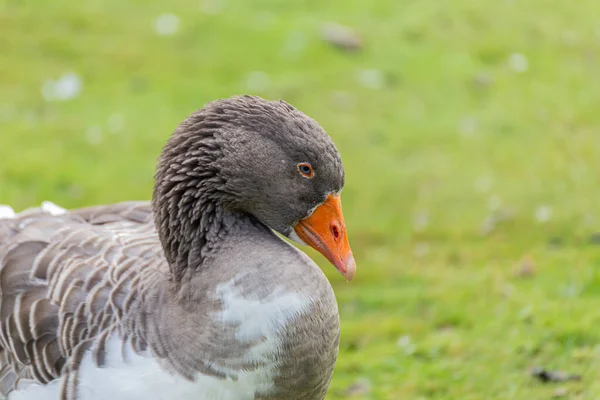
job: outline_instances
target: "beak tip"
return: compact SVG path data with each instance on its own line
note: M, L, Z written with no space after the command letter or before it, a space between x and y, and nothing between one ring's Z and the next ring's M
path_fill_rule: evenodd
M351 253L347 259L346 259L344 267L345 267L345 271L341 274L345 277L347 282L350 282L353 278L355 274L356 270L356 263L354 258L352 254Z

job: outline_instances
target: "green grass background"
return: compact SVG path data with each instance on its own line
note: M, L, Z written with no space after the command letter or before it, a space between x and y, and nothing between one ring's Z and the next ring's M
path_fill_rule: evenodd
M182 119L211 99L242 93L285 99L318 120L333 137L345 161L347 181L343 196L345 214L358 268L356 280L347 285L319 254L310 252L329 275L338 297L343 329L340 356L328 399L547 399L557 396L572 399L600 399L600 239L596 235L600 228L600 3L596 0L563 1L555 0L404 0L292 0L152 0L0 0L0 202L22 209L49 199L67 208L150 197L155 160L168 135ZM349 25L363 37L364 49L354 53L339 51L321 40L321 27L327 20ZM44 81L74 71L83 82L81 94L69 101L46 101L42 95ZM583 375L581 382L541 384L527 372L535 365ZM155 20L166 12L180 17L179 32L168 37L155 34ZM527 61L527 69L518 72L510 60Z

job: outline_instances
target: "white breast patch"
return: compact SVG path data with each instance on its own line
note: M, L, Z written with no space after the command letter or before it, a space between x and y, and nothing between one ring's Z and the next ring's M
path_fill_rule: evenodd
M220 318L224 323L237 325L236 338L242 341L254 341L260 338L264 339L244 355L244 362L260 361L268 364L264 366L250 371L237 372L238 380L225 379L199 374L193 382L167 371L147 352L141 355L135 354L127 343L124 349L121 339L115 335L106 342L106 365L99 369L93 361L90 353L84 356L79 373L79 400L232 400L253 400L255 393L265 393L269 392L277 375L277 364L271 361L281 348L281 332L285 329L286 323L309 308L311 301L308 297L295 293L286 292L282 289L263 299L242 297L233 280L217 287L216 294L224 306L224 310L216 314L214 318ZM9 395L8 400L57 400L59 395L60 380L44 385L33 384ZM122 354L126 354L125 361Z

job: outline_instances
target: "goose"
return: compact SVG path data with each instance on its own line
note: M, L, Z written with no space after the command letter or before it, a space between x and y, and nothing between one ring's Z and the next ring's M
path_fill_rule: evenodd
M0 333L0 394L10 400L171 400L284 400L324 399L336 364L340 335L340 324L335 294L326 276L311 258L281 237L314 247L350 282L357 268L348 240L340 199L345 177L340 155L328 134L317 122L284 101L268 101L256 96L244 95L211 101L184 120L171 135L158 158L152 201L135 201L67 210L48 202L16 214L9 206L0 207Z

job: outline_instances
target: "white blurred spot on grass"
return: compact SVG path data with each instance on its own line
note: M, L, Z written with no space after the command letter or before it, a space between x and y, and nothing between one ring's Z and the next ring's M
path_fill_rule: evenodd
M155 32L160 36L168 36L176 34L178 32L180 25L180 21L179 17L173 14L166 13L159 16L155 21Z
M543 205L538 207L535 211L535 218L538 223L544 223L550 220L552 216L552 210L549 206L545 205Z
M567 298L573 298L577 297L581 294L583 290L582 286L575 283L571 283L563 286L560 291L562 295L563 296Z
M262 71L254 71L247 75L246 83L246 87L251 91L256 92L262 92L268 89L271 84L271 80L268 74Z
M552 393L552 398L567 398L569 394L569 389L565 387L557 387Z
M200 4L200 11L205 14L210 15L216 15L220 14L223 10L225 6L225 0L202 0Z
M488 200L488 209L491 211L496 211L500 209L502 205L502 202L499 196L495 195L492 195Z
M380 89L384 87L385 83L385 77L382 71L377 69L365 69L358 71L357 76L358 81L363 87L371 89Z
M537 106L534 111L537 119L544 122L548 120L550 115L548 110L546 107L542 106Z
M530 319L533 313L533 309L531 305L528 305L524 307L518 312L518 318L521 320L526 320Z
M384 246L378 246L370 249L368 253L369 257L368 258L370 263L376 264L379 263L384 263L389 262L390 252L388 248Z
M506 298L510 297L517 292L516 288L513 284L509 283L505 283L501 288L502 296Z
M459 123L458 129L460 134L464 137L472 137L476 133L478 126L478 120L474 117L468 116L461 119Z
M502 223L510 220L514 218L514 213L511 209L504 207L498 197L492 196L489 201L488 205L490 212L485 218L482 223L480 227L480 233L483 235L489 235L496 229L498 225Z
M564 31L561 36L564 44L571 47L574 47L578 45L580 40L579 41L579 36L577 32L570 30L566 31Z
M528 70L528 61L525 55L518 53L514 53L510 55L508 63L509 63L509 67L514 71L520 73L524 72Z
M254 18L253 23L256 29L261 31L265 31L271 29L274 25L278 18L278 16L271 12L259 12Z
M420 211L416 213L415 214L413 218L413 229L417 232L421 232L425 230L429 224L429 214L425 211Z
M416 350L416 346L413 344L411 339L409 335L404 335L399 338L397 342L397 346L401 349L404 350L405 354L410 355L414 354Z
M90 144L95 145L97 145L101 143L103 139L102 128L98 125L93 125L89 127L88 127L86 131L86 138Z
M354 93L347 91L335 91L331 93L331 101L333 105L337 108L341 110L347 111L355 107L358 101L357 97Z
M492 74L488 71L479 71L473 78L472 82L475 88L482 90L487 89L492 85L494 80Z
M82 92L83 82L79 75L73 72L69 72L64 74L59 78L55 80L50 79L45 81L42 86L42 95L46 101L67 101L75 98Z
M284 43L282 50L283 56L289 59L294 59L299 57L303 53L307 46L308 41L305 34L299 31L295 31L288 34Z
M0 105L0 121L9 121L13 119L16 115L17 114L17 110L15 106L11 104L2 104L4 105Z
M38 113L33 110L28 110L24 113L23 118L24 122L28 125L32 127L38 124L40 118Z
M483 235L487 235L491 234L496 227L496 220L494 216L492 215L488 215L483 221L480 228L480 233Z
M487 176L481 176L476 179L475 183L475 187L477 191L481 193L485 193L492 189L493 183L493 181L491 177Z
M413 249L413 252L416 257L420 258L426 256L429 252L430 249L428 244L423 242L419 242L417 243L416 243Z
M110 115L107 121L108 130L112 133L114 134L118 133L123 130L125 122L125 118L123 114L117 113L115 113Z

